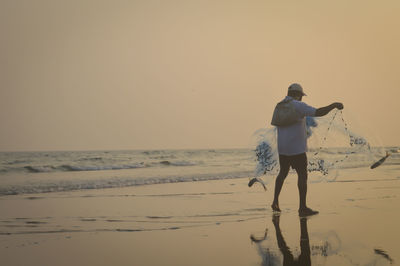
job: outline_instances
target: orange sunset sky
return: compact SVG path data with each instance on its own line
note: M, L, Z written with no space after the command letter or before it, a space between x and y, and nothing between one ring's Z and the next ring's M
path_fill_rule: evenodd
M400 125L398 117L398 99L400 95L400 2L392 0L384 1L337 1L183 0L102 1L98 0L44 0L28 1L0 0L0 151L122 149L234 148L249 147L253 132L268 125L275 104L285 96L288 87L293 81L302 84L308 96L302 100L318 108L339 100L345 104L344 114L352 128L362 135L373 133L372 145L399 145Z

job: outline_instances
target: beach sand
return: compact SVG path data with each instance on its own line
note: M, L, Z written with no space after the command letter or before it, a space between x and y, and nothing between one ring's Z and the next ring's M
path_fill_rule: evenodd
M248 188L248 178L152 185L109 189L7 196L0 197L0 249L1 265L208 265L282 265L284 261L309 261L314 265L394 265L400 261L399 229L400 179L396 166L383 166L374 171L367 169L344 170L335 182L310 183L308 187L308 205L312 208L319 210L320 214L302 220L297 215L298 204L297 177L292 172L284 184L280 199L282 214L277 218L270 209L274 188L270 183L266 193L258 183Z

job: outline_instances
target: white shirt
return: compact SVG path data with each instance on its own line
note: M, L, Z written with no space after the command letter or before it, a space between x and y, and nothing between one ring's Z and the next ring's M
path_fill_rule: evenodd
M278 146L278 153L282 155L295 155L305 153L307 150L307 145L306 122L306 116L315 117L316 108L310 106L303 102L292 99L292 103L297 111L298 115L298 121L294 124L289 126L281 127L277 126ZM285 100L293 97L287 96L286 96Z

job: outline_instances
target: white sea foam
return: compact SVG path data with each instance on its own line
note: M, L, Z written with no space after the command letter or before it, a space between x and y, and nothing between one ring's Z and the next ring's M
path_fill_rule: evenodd
M177 176L157 176L145 178L131 178L127 177L119 178L106 178L90 180L83 180L79 179L71 180L61 180L49 181L49 180L38 182L21 183L12 185L4 185L0 186L0 196L8 195L29 194L81 190L100 189L121 187L138 186L144 185L163 184L171 183L190 182L230 179L247 177L251 175L252 171L244 171L242 172L235 172L217 173Z

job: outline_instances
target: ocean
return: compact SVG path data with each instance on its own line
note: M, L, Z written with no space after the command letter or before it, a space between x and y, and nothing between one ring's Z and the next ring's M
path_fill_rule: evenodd
M139 150L107 151L63 151L41 152L0 152L0 196L26 194L98 189L182 182L193 182L250 177L259 174L259 162L254 149L207 149L203 150ZM400 165L400 158L399 147L376 148L376 154L372 156L364 151L352 151L347 148L328 148L317 151L312 149L308 152L312 181L335 181L341 168L342 169L370 167L383 154L382 149L393 153L381 167L388 165ZM279 165L261 175L269 183L279 170ZM321 163L322 157L325 163L324 172L314 166Z
M282 239L293 252L293 258L298 258L307 238L308 255L314 265L390 265L399 260L398 235L399 214L395 211L400 202L400 158L399 147L375 147L361 146L334 148L311 147L307 155L309 160L309 183L308 206L321 212L315 218L299 219L297 177L293 170L287 178L280 198L281 216L275 216L270 207L273 198L274 182L279 166L273 162L277 155L261 143L253 149L161 150L23 152L1 152L0 158L0 255L7 265L123 265L193 265L194 260L199 265L282 265L285 258L281 247ZM248 188L248 178L258 175L267 185L267 192L257 183ZM373 164L385 155L385 151L392 153L379 167L370 169ZM264 167L268 170L265 174L258 172ZM163 256L154 256L158 252Z

